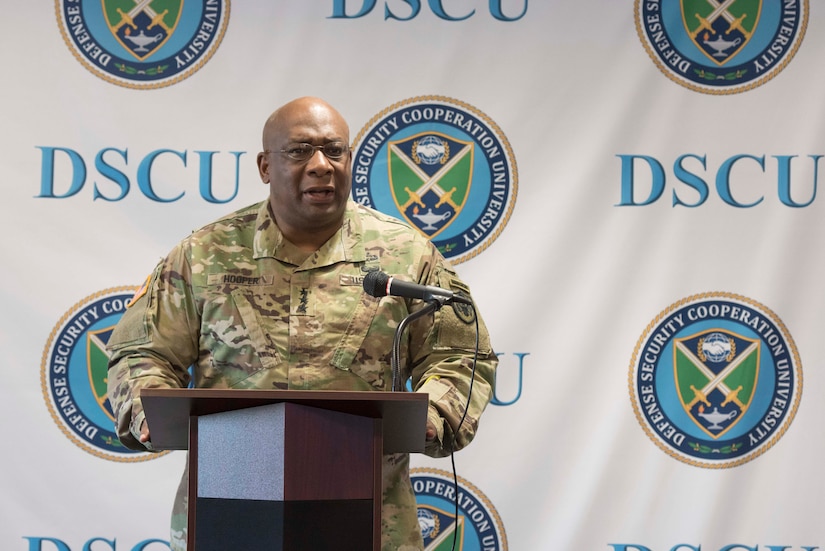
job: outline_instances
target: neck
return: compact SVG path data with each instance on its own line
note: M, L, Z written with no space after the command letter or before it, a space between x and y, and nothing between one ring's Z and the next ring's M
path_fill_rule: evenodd
M267 206L269 213L282 235L299 250L310 253L318 250L341 229L346 218L346 208L336 213L329 213L325 216L316 218L315 223L311 223L305 217L293 216L288 212L281 212L277 213L270 199Z
M337 232L341 225L330 230L309 233L305 232L285 232L282 230L284 237L300 250L307 253L313 253L317 251Z
M332 236L336 234L343 224L343 219L328 225L314 228L310 230L295 228L275 215L271 204L268 205L269 212L279 229L284 238L301 251L308 253L313 253L320 249Z

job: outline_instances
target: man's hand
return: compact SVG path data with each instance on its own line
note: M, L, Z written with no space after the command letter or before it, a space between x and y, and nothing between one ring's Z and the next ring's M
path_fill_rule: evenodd
M141 425L139 441L142 443L147 443L150 439L150 434L146 420L144 419ZM429 432L429 427L428 430Z
M443 422L439 415L438 411L430 404L428 407L428 413L426 423L426 428L425 437L426 443L431 443L436 441L440 441L439 432L443 432L442 423Z
M445 423L434 406L430 405L426 422L425 439L425 454L431 457L443 457L449 453L443 447L446 429Z
M431 442L436 439L437 432L436 428L434 424L428 420L426 427L426 441Z

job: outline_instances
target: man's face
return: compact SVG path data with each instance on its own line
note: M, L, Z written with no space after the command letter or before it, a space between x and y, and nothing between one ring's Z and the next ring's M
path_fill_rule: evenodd
M340 227L351 188L351 153L348 149L341 159L329 159L322 150L314 150L309 159L304 161L295 160L280 151L302 143L318 146L333 142L340 142L348 146L349 135L346 123L338 113L323 103L301 101L285 106L273 122L264 131L264 151L258 155L258 165L262 180L269 183L271 208L281 231L289 238L301 240L307 235L328 233Z

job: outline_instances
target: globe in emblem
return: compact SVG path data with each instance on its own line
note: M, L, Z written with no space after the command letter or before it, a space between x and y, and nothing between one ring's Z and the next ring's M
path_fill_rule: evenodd
M703 340L702 345L702 352L707 359L712 362L717 363L725 361L729 356L731 352L731 344L730 340L726 335L719 333L712 333Z
M428 135L415 143L414 150L415 154L421 161L424 165L434 165L443 162L442 160L446 153L446 148L444 142L436 136L432 135Z
M419 508L417 512L418 520L420 529L424 538L433 538L439 533L439 519L429 511Z

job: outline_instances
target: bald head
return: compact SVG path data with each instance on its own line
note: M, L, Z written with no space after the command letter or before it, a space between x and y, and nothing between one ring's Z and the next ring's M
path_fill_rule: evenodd
M263 150L271 149L276 145L271 142L287 134L290 130L298 128L310 122L324 121L335 128L342 134L341 138L345 143L349 143L349 128L344 118L337 110L324 100L316 97L307 96L292 100L277 109L269 116L264 125L262 136Z

